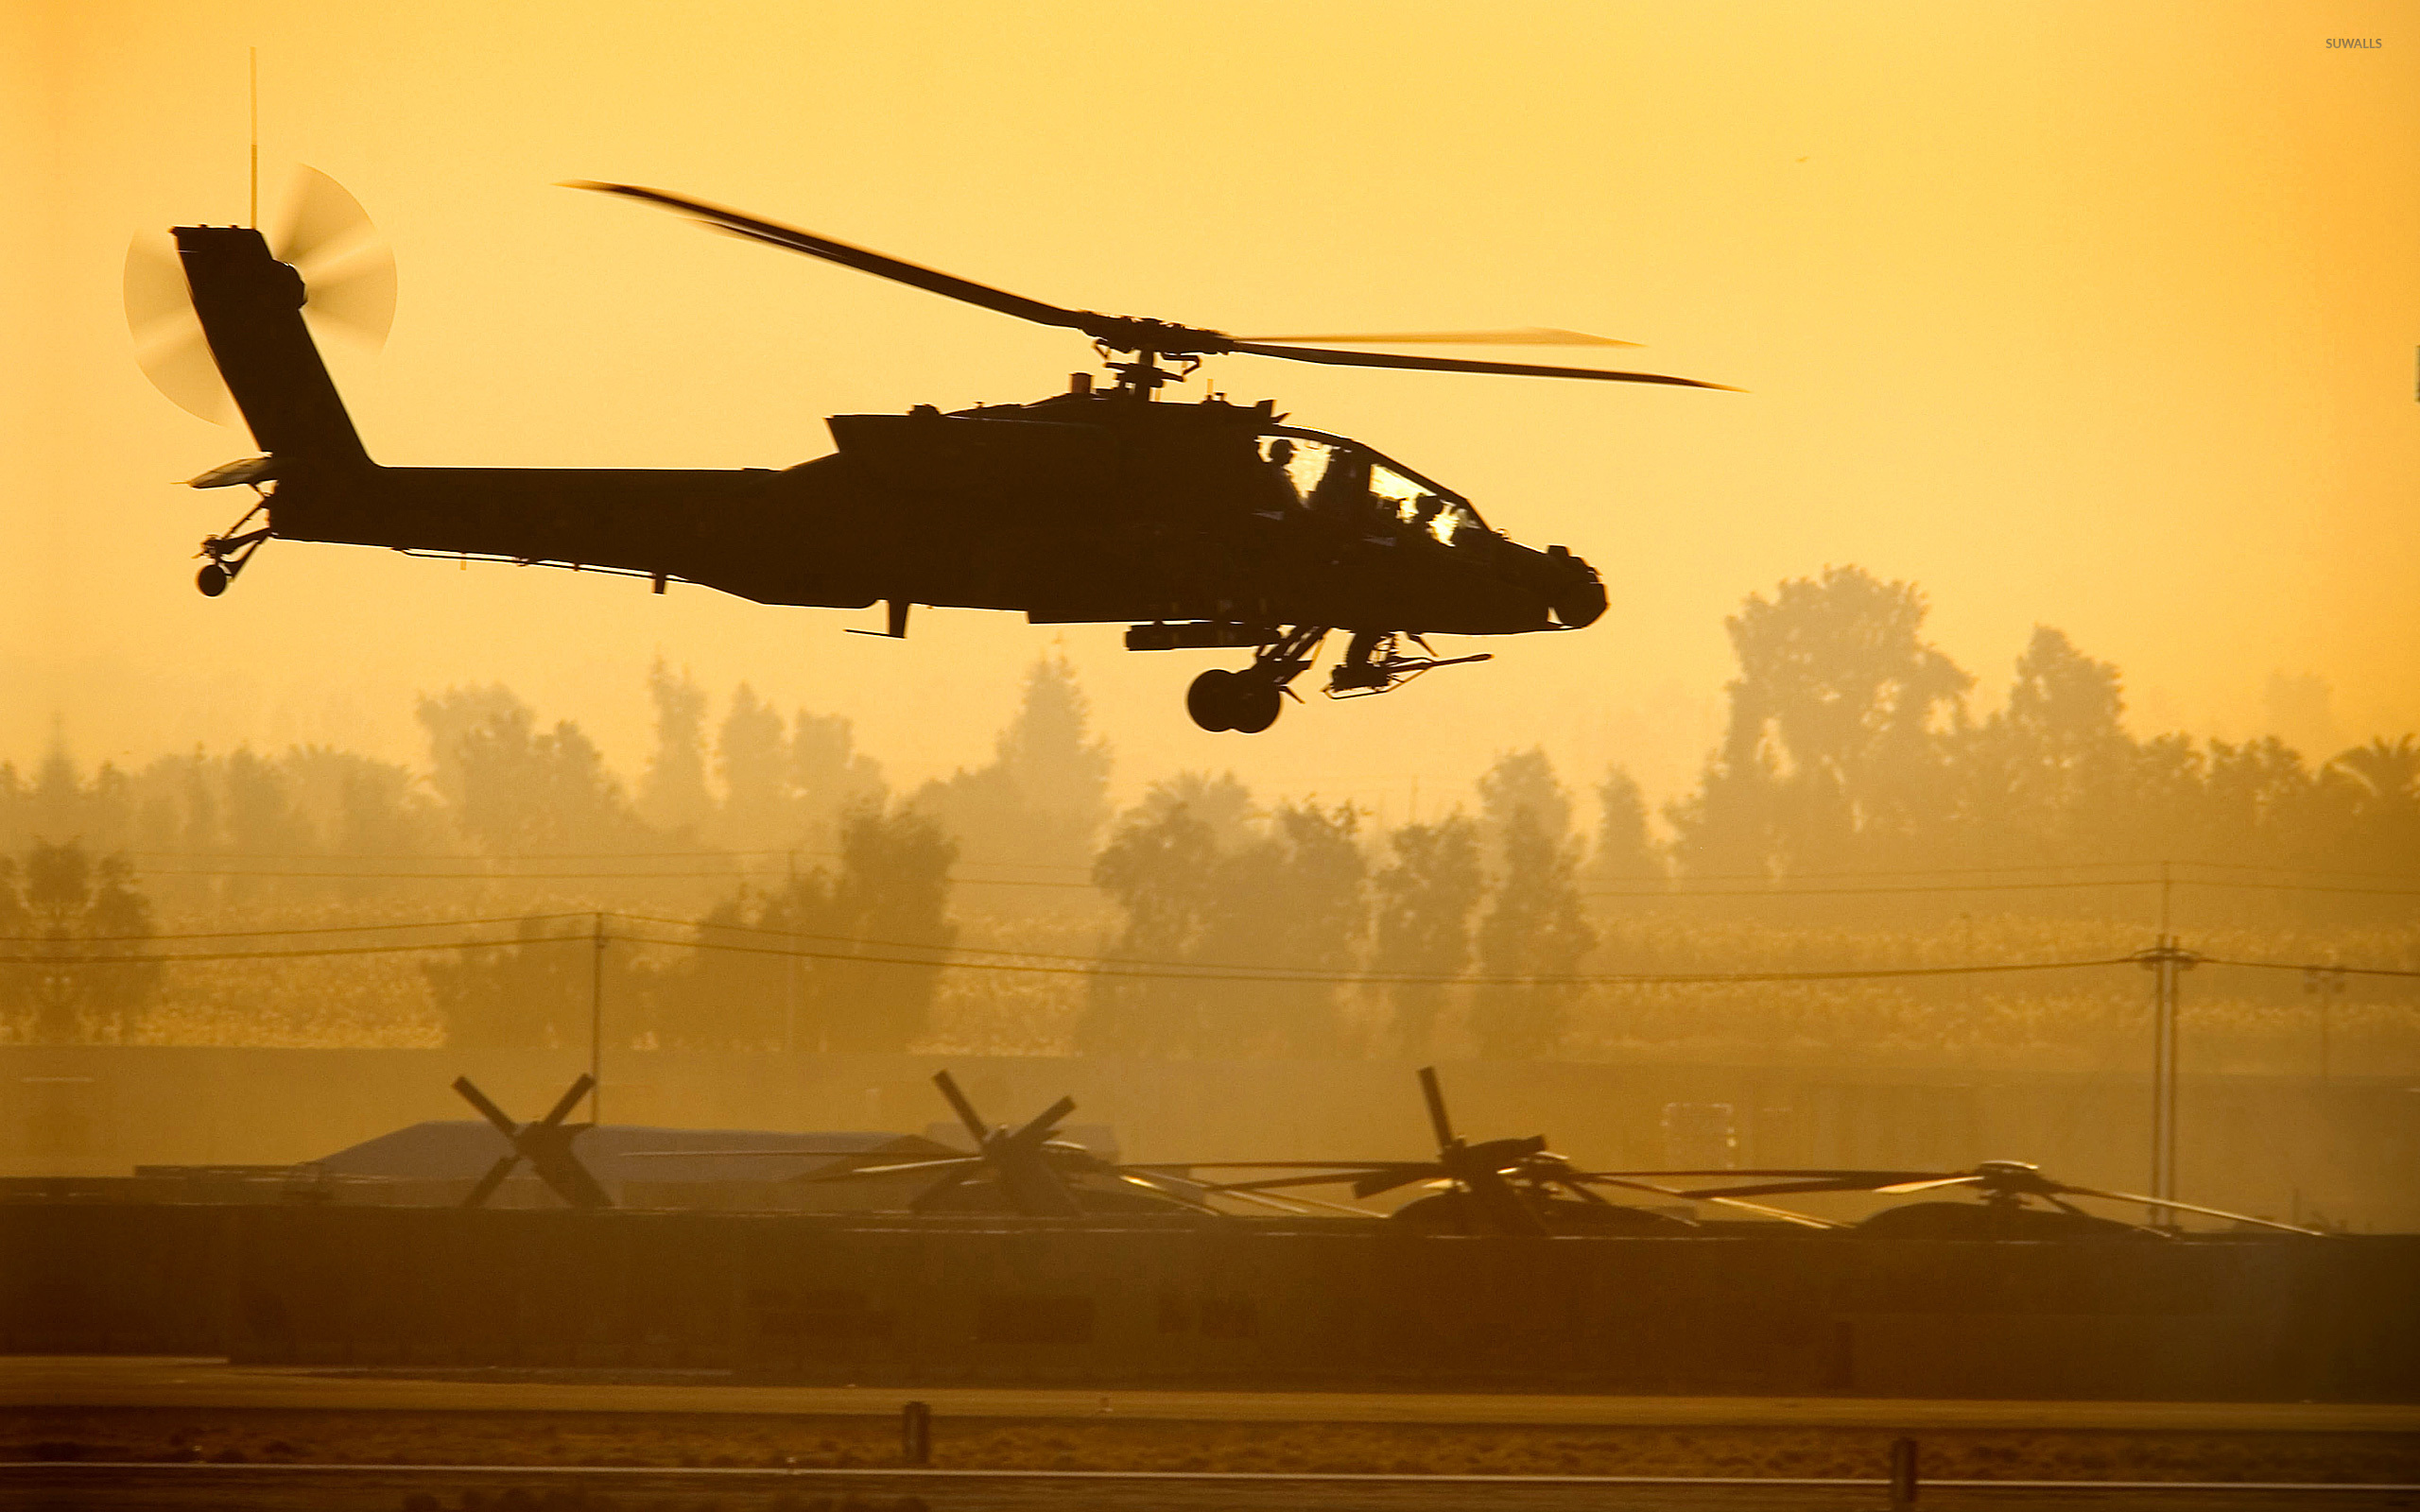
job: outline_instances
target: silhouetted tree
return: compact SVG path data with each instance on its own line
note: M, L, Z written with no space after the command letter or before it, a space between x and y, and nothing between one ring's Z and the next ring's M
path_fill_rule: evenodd
M1397 828L1386 839L1393 859L1372 879L1374 908L1373 971L1452 978L1470 965L1472 919L1484 895L1486 881L1476 823L1459 813L1428 825L1411 824ZM1406 1057L1428 1056L1449 988L1441 983L1397 983L1385 988L1395 1048Z
M1610 881L1644 882L1664 877L1663 858L1651 835L1644 794L1635 780L1624 769L1616 765L1599 786L1599 816L1597 840L1592 851L1589 869L1594 876Z
M1730 710L1723 745L1708 765L1698 793L1667 810L1677 833L1675 854L1685 872L1707 874L1815 869L1882 852L1939 825L1946 787L1938 781L1944 757L1937 730L1962 714L1962 697L1973 679L1920 638L1926 601L1912 583L1881 581L1858 567L1845 567L1782 583L1772 601L1754 594L1725 623L1741 672L1728 686Z
M917 806L936 816L976 859L1080 866L1090 860L1094 842L1107 816L1107 787L1112 757L1104 742L1089 734L1088 706L1064 658L1044 657L1028 672L1020 709L995 741L994 758L987 765L927 784L916 797Z
M882 807L888 800L888 790L879 763L855 748L853 725L846 717L800 711L794 715L788 747L788 781L802 812L801 835L815 846L837 845L838 820L841 815L865 806Z
M648 671L648 693L655 711L655 747L638 788L636 810L644 819L670 834L699 836L714 816L714 803L706 783L706 755L703 743L706 696L684 668L676 674L660 656Z
M1234 776L1186 772L1149 788L1141 801L1120 817L1093 865L1094 882L1123 912L1122 927L1105 954L1115 961L1171 962L1193 958L1214 926L1221 884L1219 863L1227 849L1248 834L1249 793ZM1113 974L1107 971L1092 979L1078 1027L1078 1042L1090 1053L1123 1055L1182 1055L1194 1053L1207 1034L1210 984L1148 975Z
M142 957L153 932L150 906L136 886L133 868L122 853L95 859L78 842L51 843L36 839L19 855L0 856L0 954L36 957L26 962L0 964L0 1016L13 1040L53 1043L124 1041L131 1038L158 992L163 965L139 959L110 965L113 957Z
M1506 755L1479 782L1483 817L1494 835L1496 885L1476 936L1477 963L1481 976L1553 976L1574 974L1597 940L1584 917L1577 885L1581 856L1579 840L1571 833L1571 803L1541 752ZM1479 986L1472 998L1472 1033L1481 1055L1493 1058L1547 1058L1561 1048L1576 989L1565 985Z
M958 929L949 919L950 871L959 854L958 845L927 816L902 808L886 810L866 805L844 815L839 829L840 869L833 890L834 910L850 935L867 943L847 948L854 954L884 958L865 965L843 961L819 962L825 984L821 1007L823 1040L833 1051L901 1052L926 1031L938 985L941 954L956 942ZM901 964L930 958L938 964Z
M646 980L635 964L631 945L609 943L601 954L596 948L596 927L588 916L523 919L516 927L517 944L463 949L451 960L430 960L422 966L449 1046L466 1048L560 1048L588 1043L594 1001L601 993L608 1042L624 1044L646 1011Z
M717 765L724 792L719 831L725 842L739 850L775 850L795 846L801 841L799 805L791 790L786 735L780 715L759 699L744 681L735 692L717 742Z

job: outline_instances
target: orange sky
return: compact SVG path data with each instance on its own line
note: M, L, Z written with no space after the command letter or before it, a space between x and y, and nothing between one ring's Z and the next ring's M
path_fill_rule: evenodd
M1720 621L1744 593L1842 561L1925 585L1937 641L1995 694L2037 620L2126 671L2140 728L2253 733L2273 673L2325 677L2344 742L2420 725L2420 4L1572 5L1215 4L471 5L13 4L0 12L0 177L22 214L0 253L0 421L18 569L0 613L0 757L24 761L60 730L81 754L139 759L182 743L323 739L415 757L410 696L454 682L505 680L551 716L579 716L631 771L646 742L643 665L660 651L721 694L743 679L782 703L846 712L897 776L914 779L982 758L1031 657L1063 638L1133 782L1181 765L1232 766L1258 786L1405 804L1461 784L1498 749L1543 743L1574 779L1628 761L1661 793L1687 780L1731 670ZM1009 616L923 610L906 645L840 634L873 616L760 608L695 590L276 542L224 600L193 593L191 545L233 511L168 483L251 451L249 439L175 410L133 369L117 305L130 232L244 215L245 47L261 47L264 180L306 161L352 188L393 241L403 294L387 351L333 357L372 454L390 463L776 466L826 451L825 414L1041 396L1090 360L1082 342L549 185L578 176L650 183L734 204L1057 302L1250 331L1563 325L1650 343L1634 365L1742 386L1744 394L1317 369L1230 358L1208 372L1223 391L1366 439L1462 490L1517 540L1568 542L1605 573L1615 608L1587 634L1494 644L1498 659L1371 702L1297 709L1257 739L1194 731L1180 695L1204 655L1127 656L1114 627L1034 629Z

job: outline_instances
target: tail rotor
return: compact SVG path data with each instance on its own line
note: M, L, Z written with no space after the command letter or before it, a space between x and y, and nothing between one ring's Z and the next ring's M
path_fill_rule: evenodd
M288 194L286 212L271 248L277 260L293 266L304 281L306 315L322 333L340 334L373 353L382 346L394 316L396 283L393 256L359 202L331 177L308 167L298 167ZM130 246L124 273L124 305L139 369L164 396L199 418L222 425L235 421L236 410L194 310L183 266L171 237L163 232L137 232Z

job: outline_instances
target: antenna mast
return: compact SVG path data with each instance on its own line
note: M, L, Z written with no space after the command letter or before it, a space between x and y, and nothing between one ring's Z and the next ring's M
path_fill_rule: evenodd
M258 222L258 87L257 46L250 47L250 211L248 224L257 229Z

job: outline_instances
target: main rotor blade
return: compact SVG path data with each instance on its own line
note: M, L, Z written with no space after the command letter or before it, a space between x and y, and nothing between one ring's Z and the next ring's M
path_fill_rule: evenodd
M1667 375L1391 353L1348 352L1312 347L1294 347L1238 340L1232 346L1234 352L1326 365L1455 372L1548 377L1638 383L1739 391L1730 387Z
M1080 329L1097 317L1012 294L796 228L751 216L735 210L641 186L572 180L562 186L614 195L687 214L712 227L1008 315L1046 325Z
M549 1111L539 1121L541 1126L551 1127L561 1123L579 1101L596 1085L595 1079L584 1072L571 1085Z
M516 1140L520 1130L519 1125L506 1114L464 1075L458 1078L452 1085L454 1090L467 1101L509 1140Z
M954 1078L946 1070L936 1072L933 1080L973 1138L979 1150L991 1132L958 1086Z
M1446 1109L1440 1083L1434 1066L1420 1068L1418 1074L1435 1137L1441 1149L1455 1143L1455 1137Z
M2057 1184L2058 1192L2193 1212L2314 1237L2327 1237L2325 1231L2184 1202L2143 1195Z
M1273 343L1467 344L1504 345L1558 345L1628 348L1641 344L1561 329L1534 327L1486 331L1412 332L1409 333L1271 335L1238 336L1237 340Z

